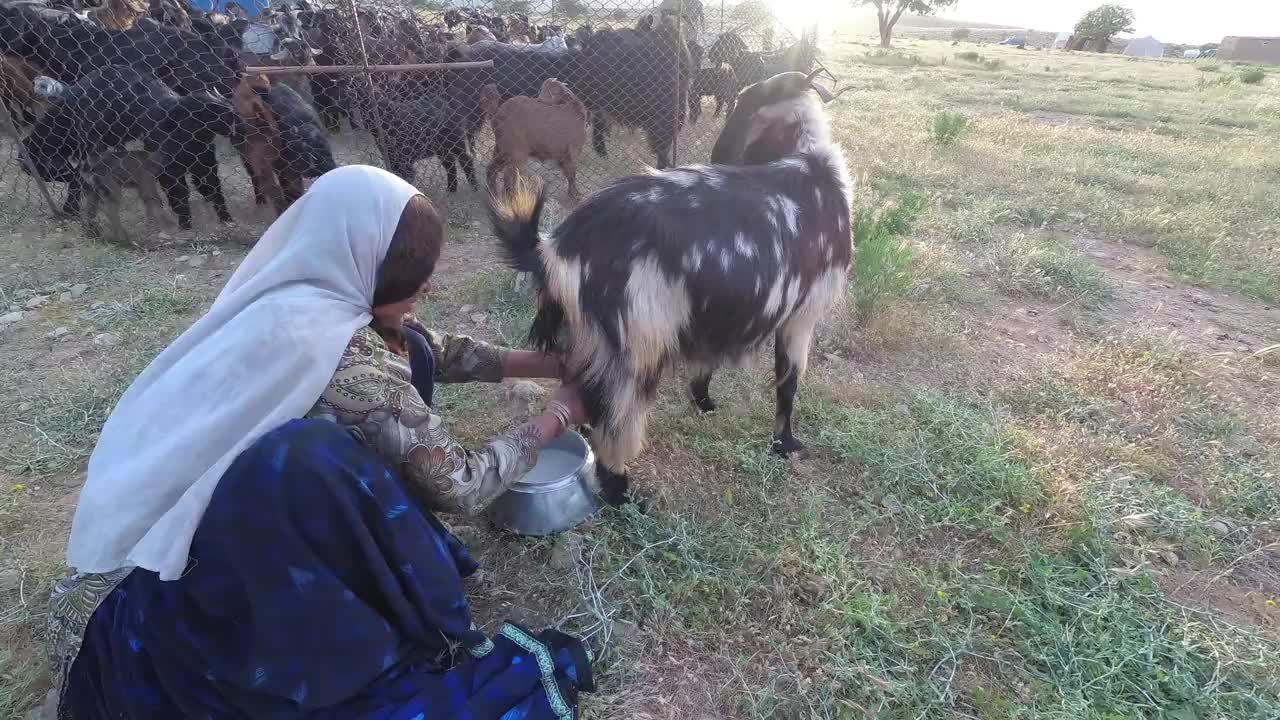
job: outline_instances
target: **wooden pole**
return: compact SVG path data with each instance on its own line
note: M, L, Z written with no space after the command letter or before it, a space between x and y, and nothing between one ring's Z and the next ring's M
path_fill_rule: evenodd
M13 136L16 150L20 161L34 181L40 193L49 207L54 217L58 219L65 218L64 214L54 201L43 179L38 172L22 147L22 140L6 104L0 102L0 108L3 112L4 129Z
M493 60L452 63L427 63L392 65L370 65L366 67L362 65L318 66L255 66L245 68L246 74L279 75L299 74L304 75L339 74L357 74L367 72L384 72L443 71L478 68L493 68Z

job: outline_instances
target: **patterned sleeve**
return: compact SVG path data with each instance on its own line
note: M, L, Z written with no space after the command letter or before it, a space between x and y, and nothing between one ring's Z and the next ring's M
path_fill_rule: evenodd
M412 326L426 337L436 361L435 381L442 383L486 382L497 383L503 380L505 363L508 350L462 335L450 335L426 328L414 322Z
M343 355L335 375L309 417L327 417L358 431L370 447L399 469L408 486L433 510L477 514L531 468L538 458L539 438L531 428L517 426L493 438L481 450L466 450L449 435L440 416L431 411L410 382L410 368L406 360L387 349L385 342L371 329L363 329L356 334ZM444 336L449 350L465 354L457 339Z

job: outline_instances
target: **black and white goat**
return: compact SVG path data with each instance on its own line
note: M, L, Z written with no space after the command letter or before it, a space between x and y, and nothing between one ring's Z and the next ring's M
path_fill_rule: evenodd
M851 182L842 150L832 143L825 111L809 89L829 100L832 96L802 73L784 73L744 89L716 145L712 165L683 167L620 179L584 200L551 234L538 233L544 195L526 187L489 201L493 225L513 269L531 273L539 290L539 308L529 335L533 346L567 353L567 381L580 384L590 417L603 495L610 503L624 502L629 491L624 467L642 450L647 416L663 371L680 359L692 368L691 394L699 411L715 410L708 388L715 368L741 359L772 337L775 341L776 416L771 448L783 457L803 449L792 433L792 406L816 325L843 291L852 257L850 228Z

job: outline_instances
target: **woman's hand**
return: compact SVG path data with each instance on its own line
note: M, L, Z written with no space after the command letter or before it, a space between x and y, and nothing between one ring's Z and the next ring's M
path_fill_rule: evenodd
M565 384L559 387L553 395L548 405L558 403L569 412L568 426L578 426L588 421L589 417L577 385Z

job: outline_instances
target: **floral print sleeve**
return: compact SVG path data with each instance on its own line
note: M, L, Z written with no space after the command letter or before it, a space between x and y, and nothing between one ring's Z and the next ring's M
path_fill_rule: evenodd
M308 417L332 419L357 431L371 448L399 469L409 488L434 510L477 514L536 463L539 437L529 428L517 427L496 436L481 449L469 451L456 442L443 426L443 419L428 407L411 383L409 362L389 350L380 335L367 327L356 333L343 355L334 376ZM437 380L501 378L501 354L496 348L464 338L431 333L429 338L437 358Z
M413 327L426 337L436 361L435 381L442 383L487 382L495 383L502 382L507 350L476 340L464 335L450 335L431 330L415 323Z

